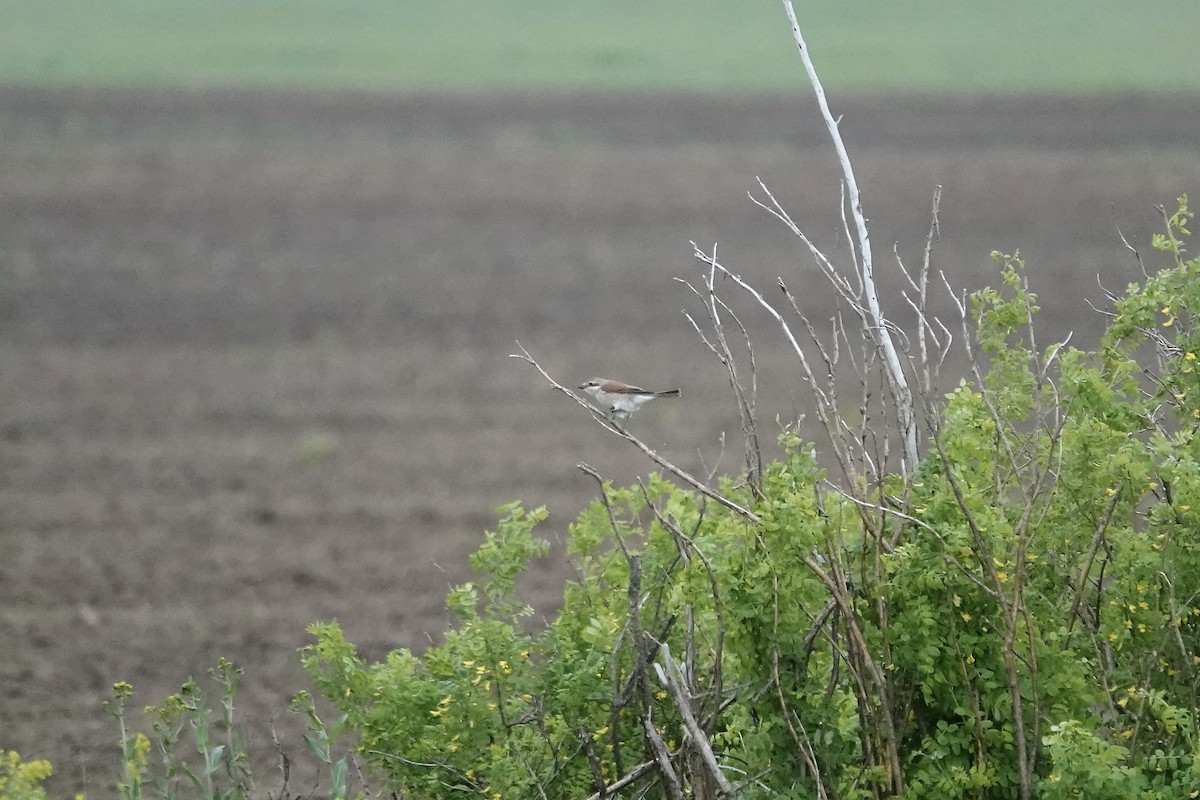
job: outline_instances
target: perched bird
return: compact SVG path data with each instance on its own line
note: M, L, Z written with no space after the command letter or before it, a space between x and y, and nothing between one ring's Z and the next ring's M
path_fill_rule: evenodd
M678 388L659 392L649 391L617 381L600 378L592 378L577 388L594 397L607 416L614 419L625 419L647 402L662 397L679 397L681 393Z

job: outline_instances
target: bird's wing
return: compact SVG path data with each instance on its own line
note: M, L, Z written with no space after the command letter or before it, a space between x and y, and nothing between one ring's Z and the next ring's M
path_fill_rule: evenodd
M651 393L641 388L622 383L618 381L607 381L599 387L603 392L614 394L625 394L638 395Z

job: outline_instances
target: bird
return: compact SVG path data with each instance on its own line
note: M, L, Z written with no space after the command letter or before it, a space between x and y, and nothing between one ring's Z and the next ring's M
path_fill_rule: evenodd
M680 397L681 391L677 388L665 391L650 391L618 381L601 378L593 378L578 386L579 389L595 398L609 419L626 419L643 405L652 400L663 397Z

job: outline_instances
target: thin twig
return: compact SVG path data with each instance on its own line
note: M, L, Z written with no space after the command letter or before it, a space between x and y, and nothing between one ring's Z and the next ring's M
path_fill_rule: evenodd
M618 423L605 417L601 412L551 377L518 341L517 345L521 350L521 354L510 354L510 358L515 358L525 361L531 365L550 383L551 387L567 395L589 411L595 420L607 429L630 442L654 462L693 488L743 517L750 522L756 524L762 521L756 514L706 486L690 474L665 459Z

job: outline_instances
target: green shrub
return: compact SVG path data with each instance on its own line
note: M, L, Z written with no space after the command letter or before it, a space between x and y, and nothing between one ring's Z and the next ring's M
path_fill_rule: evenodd
M45 790L40 784L53 774L50 761L40 760L22 762L19 754L14 751L0 751L0 800L46 800L47 796Z
M652 797L984 797L1180 798L1200 788L1200 737L1196 713L1200 668L1200 382L1195 366L1200 349L1200 260L1184 260L1187 212L1185 199L1155 244L1173 264L1116 300L1107 333L1096 351L1035 344L1036 297L1028 290L1019 258L998 255L1001 288L977 292L964 306L975 376L948 393L924 392L928 454L909 476L843 463L836 481L814 460L814 447L789 430L781 436L786 456L765 467L760 479L719 485L725 505L655 475L634 488L602 487L601 496L569 529L569 551L579 559L579 578L566 586L562 612L547 627L530 632L516 589L518 573L548 546L532 533L546 513L510 505L471 562L481 579L453 589L448 602L462 624L422 656L398 650L381 663L365 664L335 624L317 624L303 660L316 685L360 734L360 751L402 797L576 798L638 785Z

